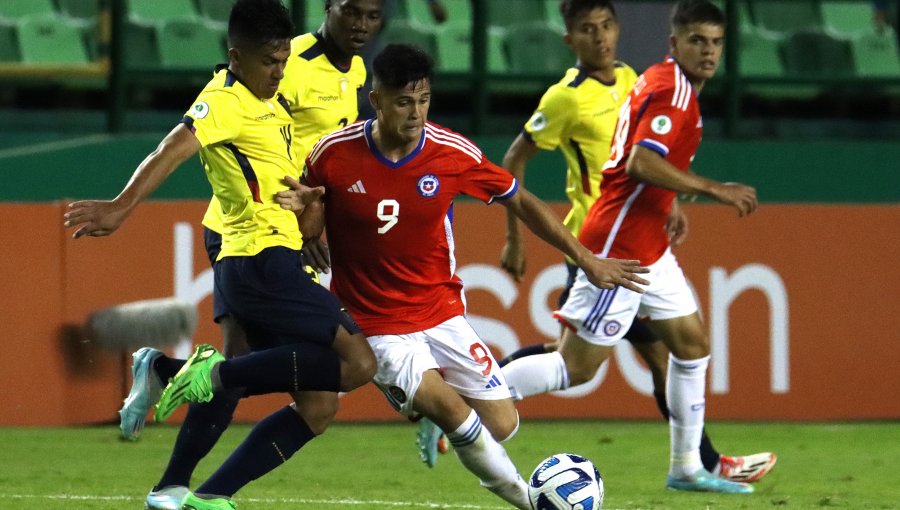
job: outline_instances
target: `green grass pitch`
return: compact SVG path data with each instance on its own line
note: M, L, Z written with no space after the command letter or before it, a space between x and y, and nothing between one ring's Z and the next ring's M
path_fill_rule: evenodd
M597 421L524 422L517 436L505 445L524 477L548 454L569 451L590 457L600 469L607 487L605 509L779 509L834 508L873 509L900 508L900 488L896 470L900 457L900 423L799 424L791 423L710 423L708 427L717 446L725 453L738 454L769 450L779 453L777 468L748 495L721 495L669 492L663 486L668 454L668 428L661 422ZM488 510L508 508L499 499L479 487L476 479L463 469L452 453L442 457L435 469L429 469L419 462L414 445L414 425L403 423L384 424L336 424L323 436L312 442L279 469L244 488L236 497L241 510L417 509ZM88 510L141 509L144 497L165 466L178 428L174 426L148 426L141 441L131 443L119 440L117 427L95 427L48 429L0 428L0 509ZM210 456L200 464L194 482L208 475L249 431L248 425L233 425Z

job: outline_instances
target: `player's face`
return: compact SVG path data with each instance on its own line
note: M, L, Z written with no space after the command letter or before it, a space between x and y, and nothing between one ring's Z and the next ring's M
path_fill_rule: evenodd
M578 59L579 64L590 69L605 70L613 68L616 55L616 50L619 37L619 26L614 14L607 8L595 8L584 12L575 19L573 25L566 35L565 40L575 53Z
M264 99L272 98L276 93L280 83L284 76L284 70L291 52L290 39L272 41L268 44L252 47L232 48L228 50L231 61L230 67L244 85L259 98Z
M381 132L404 143L416 143L420 140L430 106L431 92L431 86L429 80L422 80L409 84L401 90L394 90L378 87L373 92L372 101L377 113L377 118Z
M382 26L382 18L383 0L332 0L326 16L325 29L328 36L345 55L356 55L361 53L364 48L380 30Z
M721 57L724 45L724 26L708 23L693 23L677 31L670 39L671 53L691 81L696 85L701 84L714 76Z

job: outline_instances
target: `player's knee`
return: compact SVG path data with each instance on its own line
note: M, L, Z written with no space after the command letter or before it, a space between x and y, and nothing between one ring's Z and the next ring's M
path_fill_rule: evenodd
M348 356L341 360L341 391L351 391L371 381L374 377L377 370L377 360L365 337L360 333L353 336L358 336L358 346L354 351L352 356Z
M569 379L569 386L575 386L589 382L596 374L600 366L596 366L589 364L581 363L567 364L567 367Z
M294 395L295 402L291 405L293 409L303 420L309 428L312 433L318 436L325 432L336 416L339 406L339 401L337 397L331 398L316 398L313 400L306 399L299 397L300 393Z
M501 443L513 438L515 436L519 429L520 422L518 412L514 412L514 417L510 420L506 420L499 428L496 434L492 433L497 441Z

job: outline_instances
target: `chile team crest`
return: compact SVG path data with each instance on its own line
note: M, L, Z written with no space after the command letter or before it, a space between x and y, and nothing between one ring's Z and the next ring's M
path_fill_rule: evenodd
M438 178L432 174L428 174L423 176L418 180L417 187L420 194L424 197L432 197L436 195L440 186Z

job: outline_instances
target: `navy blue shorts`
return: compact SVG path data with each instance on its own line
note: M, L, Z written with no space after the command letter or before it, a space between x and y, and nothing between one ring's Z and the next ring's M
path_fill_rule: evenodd
M337 298L329 291L314 281L303 269L298 251L282 247L271 247L252 257L226 257L217 262L214 271L215 283L227 309L238 321L246 332L251 350L260 350L288 344L311 342L324 345L331 345L340 325L353 334L361 331L352 319L342 308Z
M207 252L211 267L212 267L215 274L216 268L216 260L221 250L222 240L222 235L204 226L203 231L204 244ZM224 302L217 285L214 279L213 290L213 320L217 323L225 316L231 315Z
M623 338L633 344L642 343L651 343L658 340L644 321L636 318L632 323L632 325ZM558 300L558 308L562 308L574 284L578 268L577 266L566 261L567 275L566 284Z

